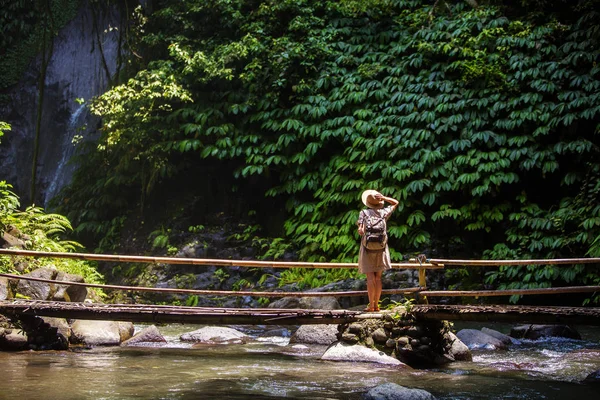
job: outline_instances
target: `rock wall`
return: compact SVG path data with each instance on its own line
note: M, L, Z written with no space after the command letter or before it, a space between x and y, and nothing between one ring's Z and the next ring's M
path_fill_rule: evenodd
M117 7L94 11L88 1L83 1L76 17L65 26L54 40L53 53L48 66L43 105L36 184L37 190L35 199L29 199L38 98L38 82L41 65L39 57L32 62L19 83L8 90L9 103L0 105L0 120L10 123L13 129L4 136L0 145L0 180L5 180L14 186L14 191L20 196L22 205L36 204L47 207L48 202L71 178L75 167L67 163L74 153L75 148L72 143L73 136L85 128L88 136L97 130L97 121L89 113L84 105L78 103L76 99L88 100L104 92L117 71L119 48L119 30L111 29L119 26L121 17Z

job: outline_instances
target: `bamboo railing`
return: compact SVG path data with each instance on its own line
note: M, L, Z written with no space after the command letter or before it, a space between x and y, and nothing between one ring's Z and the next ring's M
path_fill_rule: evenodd
M587 293L600 291L600 286L577 286L529 289L458 291L437 291L427 290L426 277L426 269L440 270L447 266L484 266L489 267L507 265L545 265L600 264L600 258L546 259L514 260L473 260L427 259L420 257L401 263L392 263L392 268L405 269L417 269L419 276L419 286L411 288L385 289L381 294L396 294L415 295L425 302L428 297L455 297L460 296L471 297L559 294L570 293ZM0 255L10 256L78 259L111 262L170 264L181 264L199 266L237 266L261 268L357 268L357 263L323 263L210 259L113 255L101 254L47 252L12 249L0 249ZM0 274L0 276L11 279L36 281L61 285L69 285L116 290L150 292L180 293L194 295L237 296L278 297L322 297L365 296L367 291L323 292L310 291L296 292L286 292L230 291L124 286L50 280L10 274Z

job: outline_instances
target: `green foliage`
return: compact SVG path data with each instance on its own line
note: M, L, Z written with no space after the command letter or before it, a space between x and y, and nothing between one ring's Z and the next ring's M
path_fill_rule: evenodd
M341 281L348 279L356 279L360 273L357 269L348 269L344 268L334 269L308 268L292 268L282 271L278 279L280 287L285 285L294 284L298 284L299 289L309 288L309 289L323 286L329 283Z
M79 5L79 0L49 0L45 1L17 0L1 0L0 5L0 88L5 88L16 83L21 77L27 66L39 51L45 38L51 38L57 35L58 31L75 16Z
M189 307L195 307L198 305L199 299L198 295L190 295L186 300L185 305Z
M12 186L4 181L0 181L0 234L10 230L18 233L18 238L23 241L26 249L32 250L54 252L74 252L82 249L80 243L62 238L73 230L68 219L62 215L45 213L40 207L30 206L24 211L20 211L18 196L11 190ZM83 276L87 283L103 283L103 277L97 270L94 262L80 260L35 258L28 261L28 271L41 267L52 267L67 273ZM8 257L2 256L0 260L0 272L5 272L15 273L12 260ZM94 289L99 295L103 295L101 291Z
M154 249L159 248L157 249L162 249L166 248L169 244L169 236L171 232L171 229L166 229L162 225L161 228L150 233L148 240L152 243L152 248Z
M539 14L531 4L472 7L465 2L448 2L435 9L424 1L296 1L260 2L242 1L165 1L149 19L142 41L157 57L133 79L96 99L91 110L104 119L103 134L97 150L87 157L72 189L64 192L74 219L101 236L108 234L101 222L124 214L133 200L140 203L162 182L186 173L190 166L211 162L241 179L270 183L266 196L281 197L287 204L286 236L299 251L299 258L309 261L356 261L358 242L355 224L360 206L359 193L370 187L402 201L388 225L393 259L431 246L450 256L461 254L491 258L565 257L597 252L600 229L598 190L600 111L598 0L583 1L573 6L563 2L555 13ZM487 276L488 283L504 287L592 282L588 268L575 267L556 269L501 269ZM282 282L302 282L309 287L324 281L325 271L293 271L282 275Z
M11 126L9 124L2 121L0 121L0 140L5 133L5 131L9 131L11 130ZM0 142L1 144L1 139Z

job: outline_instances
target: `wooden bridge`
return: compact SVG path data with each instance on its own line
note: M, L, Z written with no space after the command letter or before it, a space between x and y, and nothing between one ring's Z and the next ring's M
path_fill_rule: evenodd
M41 301L17 299L0 301L0 313L11 316L28 315L59 317L71 319L116 320L137 322L164 323L276 325L319 324L339 324L367 318L384 318L395 311L385 311L374 313L350 310L319 310L256 308L239 309L129 304L103 304ZM541 307L506 305L482 305L478 306L414 304L409 311L418 319L429 319L547 324L578 324L600 326L600 307ZM544 294L587 293L600 291L600 286L578 286L540 289L462 291L431 291L426 288L426 270L458 265L467 266L534 265L600 264L600 258L581 258L577 259L537 260L467 260L417 259L404 263L393 263L392 268L419 270L419 286L413 288L385 289L382 294L402 294L415 297L425 304L428 297L537 295ZM117 262L180 264L214 266L233 266L283 268L357 268L356 263L316 263L178 258L43 252L8 249L0 249L0 256L62 258ZM25 280L42 282L54 285L96 287L108 290L119 290L145 292L166 292L199 295L278 297L323 297L366 296L366 291L325 292L237 291L226 291L105 285L77 282L57 281L11 274L0 274L0 276L13 280Z

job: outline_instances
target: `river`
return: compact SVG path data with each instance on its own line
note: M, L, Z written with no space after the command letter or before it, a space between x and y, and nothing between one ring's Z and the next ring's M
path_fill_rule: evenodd
M524 342L506 351L473 351L474 362L457 362L442 368L423 370L411 370L365 363L350 363L323 361L319 359L326 347L320 346L289 346L287 336L265 336L265 331L259 327L236 327L257 338L256 342L238 345L213 345L193 346L179 341L179 334L196 330L199 326L168 325L158 327L169 343L154 347L116 347L37 352L0 352L1 377L0 382L0 399L59 399L64 400L87 399L176 399L180 400L195 399L360 399L369 388L388 382L429 391L439 399L595 399L600 393L600 385L579 384L590 372L600 369L600 327L576 327L584 340L548 339ZM491 328L506 333L511 329L507 326L486 324ZM481 326L455 325L456 329ZM145 326L136 324L136 331Z

